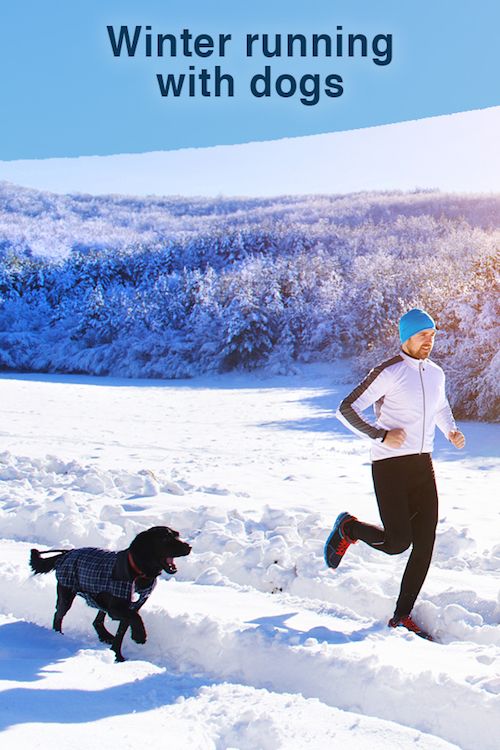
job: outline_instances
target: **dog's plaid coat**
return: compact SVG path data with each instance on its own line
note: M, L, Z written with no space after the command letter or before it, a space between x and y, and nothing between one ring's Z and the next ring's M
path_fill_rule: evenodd
M133 582L118 580L111 577L118 553L90 547L70 550L58 560L55 567L57 579L60 584L75 591L85 599L90 606L101 609L93 597L100 593L107 593L127 601L131 610L137 610L142 606L156 586L156 578L152 581L151 585L141 590L135 590Z

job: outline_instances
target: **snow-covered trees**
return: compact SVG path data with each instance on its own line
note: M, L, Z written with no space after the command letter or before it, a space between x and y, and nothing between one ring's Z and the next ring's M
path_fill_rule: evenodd
M0 185L0 368L117 374L136 377L185 377L204 372L264 366L285 373L296 362L355 355L362 368L397 348L396 325L400 314L414 305L428 308L442 329L434 353L448 371L451 400L458 415L486 419L498 417L499 380L497 271L500 240L500 196L449 196L434 192L365 194L255 200L57 196Z

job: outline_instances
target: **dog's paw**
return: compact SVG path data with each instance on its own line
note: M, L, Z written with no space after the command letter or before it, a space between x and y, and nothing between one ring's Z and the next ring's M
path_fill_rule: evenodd
M99 641L108 644L112 644L114 640L114 636L112 634L105 630L101 631L99 631L98 634Z
M145 628L142 623L131 626L131 637L133 641L139 644L143 644L146 642L147 636Z

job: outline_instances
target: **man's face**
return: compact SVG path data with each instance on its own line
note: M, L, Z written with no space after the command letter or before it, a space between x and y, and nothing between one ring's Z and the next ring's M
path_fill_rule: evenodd
M426 359L431 353L433 347L435 334L435 329L425 329L410 337L403 345L403 351L404 351L411 356L418 359Z

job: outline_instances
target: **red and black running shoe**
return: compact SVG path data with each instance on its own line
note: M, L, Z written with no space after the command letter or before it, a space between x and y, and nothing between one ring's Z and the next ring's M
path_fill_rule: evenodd
M342 558L350 545L356 543L357 540L350 539L345 532L345 526L347 522L358 520L347 512L343 512L337 517L332 530L326 542L324 549L324 557L327 566L331 568L336 569L340 563Z
M420 637L432 641L434 640L432 636L417 625L410 615L405 616L395 616L388 621L388 626L394 628L399 627L403 627L419 636Z

